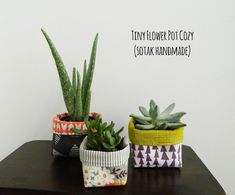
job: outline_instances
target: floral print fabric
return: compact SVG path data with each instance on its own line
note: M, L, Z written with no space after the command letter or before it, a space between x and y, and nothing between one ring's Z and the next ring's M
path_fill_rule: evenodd
M83 164L83 171L84 183L85 187L94 187L111 186L115 186L126 185L127 179L127 164L124 164L124 165L117 167L100 167L84 166Z

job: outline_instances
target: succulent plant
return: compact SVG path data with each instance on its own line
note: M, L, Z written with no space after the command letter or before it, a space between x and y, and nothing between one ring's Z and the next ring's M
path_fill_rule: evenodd
M173 130L182 127L186 126L187 125L181 122L180 121L181 117L185 115L187 113L183 112L180 112L172 114L171 113L175 107L175 103L170 104L161 114L158 106L153 99L150 102L150 106L149 111L144 107L139 105L139 109L143 116L140 116L132 114L129 116L134 119L135 125L136 128L142 130Z
M59 76L63 94L64 100L67 110L69 114L69 120L74 121L83 121L89 117L90 110L91 92L91 87L93 76L95 66L96 52L98 40L98 33L96 36L93 43L89 64L87 69L86 59L84 62L83 73L83 77L81 82L81 77L79 72L74 66L72 76L72 82L70 79L64 64L55 46L50 38L46 32L42 29L41 29L47 41L56 64L57 69Z
M87 128L86 132L76 129L71 129L78 134L87 134L87 147L89 150L106 151L108 152L115 151L122 149L122 143L124 138L119 135L123 131L124 127L117 131L114 130L114 125L115 125L112 121L109 125L107 122L102 122L102 120L99 116L94 119L95 120L87 121L86 119L86 124Z

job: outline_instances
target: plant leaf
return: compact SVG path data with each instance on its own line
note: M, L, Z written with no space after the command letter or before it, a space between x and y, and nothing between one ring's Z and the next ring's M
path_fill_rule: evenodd
M72 87L74 92L72 93L76 94L77 84L76 73L76 69L74 66L73 70L72 81Z
M95 66L96 54L98 39L98 35L97 33L93 43L90 59L88 68L86 73L86 77L84 83L84 98L83 96L84 107L86 107L86 109L90 108L90 105L88 105L90 97L88 97L90 92L91 85L93 77L94 70ZM87 116L86 114L90 112L89 111L89 109L87 113L86 111L84 114L84 117L88 117Z
M147 125L143 125L137 124L134 126L138 129L147 130L154 129L154 125L153 124Z
M166 123L163 123L159 124L159 125L157 129L160 130L166 130L167 128L167 124Z
M134 119L136 123L142 124L145 125L149 125L150 123L150 122L143 120L141 120L136 118Z
M77 134L82 135L86 135L88 133L85 131L83 131L79 129L75 128L71 128L70 130Z
M72 85L68 75L67 71L61 58L54 44L46 32L42 29L41 30L43 34L46 39L49 46L56 65L60 80L62 90L65 104L68 111L70 115L73 113L74 113L74 93L72 93Z
M132 117L135 121L135 119L140 120L148 121L148 122L152 121L152 118L150 117L140 116L132 114L129 116Z
M164 118L165 117L161 118L160 116L159 120L163 120L169 122L179 122L182 117L183 116L187 113L183 112L177 112L179 113L175 113L168 116Z
M83 118L88 118L89 117L90 107L91 95L91 91L89 90L87 94L86 101L83 112Z
M152 110L151 108L149 113L151 118L154 120L158 117L159 112L159 108L156 104L155 106Z
M117 134L118 136L124 129L124 127L123 127L115 133Z
M84 62L83 72L82 85L82 97L83 109L85 105L85 88L86 76L87 68L86 59Z
M81 91L81 84L79 71L78 70L76 75L77 79L77 85L75 102L74 111L75 109L74 114L74 116L72 116L75 122L76 121L83 121L84 119L82 118L83 110L82 106Z
M179 122L177 123L167 123L167 128L170 129L175 130L173 129L178 129L178 128L186 126L186 124Z
M114 144L113 146L107 143L103 142L102 144L107 151L114 151L112 150L116 147L115 146Z
M110 132L111 131L106 131L106 136L108 140L110 145L113 146L114 146L115 140L112 136Z
M150 109L154 109L156 106L156 104L154 100L152 98L150 101Z
M141 106L139 106L139 109L141 113L145 116L149 117L150 116L149 113L145 107Z
M172 112L175 106L175 103L173 103L169 105L161 114L162 117L167 116Z

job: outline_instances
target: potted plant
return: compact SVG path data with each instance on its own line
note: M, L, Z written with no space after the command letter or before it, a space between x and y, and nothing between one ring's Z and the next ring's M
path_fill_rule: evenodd
M109 124L105 122L102 122L101 118L99 116L93 121L88 122L87 127L87 137L83 141L80 146L80 159L82 163L83 170L84 186L87 187L115 186L126 185L128 172L128 160L130 151L129 144L125 137L121 137L120 134L123 129L123 127L118 131L114 131L114 123L112 122Z
M84 62L83 72L83 76L82 81L79 71L75 67L73 68L72 79L69 78L67 71L61 58L55 46L50 38L46 32L42 28L42 32L45 37L47 42L49 46L55 62L60 80L62 90L65 104L67 109L67 113L57 114L53 119L53 140L52 153L54 156L75 157L79 157L79 146L86 135L77 134L76 132L78 129L85 132L86 129L85 120L92 120L96 117L98 113L94 112L90 113L91 87L95 65L97 44L98 40L98 33L96 36L93 43L90 59L88 67L87 68L86 59Z
M187 113L181 112L171 114L175 106L174 103L168 106L164 111L160 113L159 108L153 100L151 99L149 111L144 107L140 106L139 109L142 114L142 116L131 114L130 117L131 117L128 128L129 138L131 142L131 154L133 162L134 167L178 167L178 168L182 167L182 144L184 136L184 127L187 124L180 122L181 117Z

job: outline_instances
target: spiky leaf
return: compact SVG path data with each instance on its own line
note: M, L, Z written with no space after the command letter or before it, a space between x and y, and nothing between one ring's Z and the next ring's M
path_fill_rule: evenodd
M91 85L93 77L94 70L95 66L96 54L98 39L98 34L97 34L93 43L91 54L91 55L88 68L86 74L86 76L84 82L84 93L83 102L84 108L86 105L86 109L91 107L90 106L89 104L88 106L89 100L89 96L88 98L90 91ZM88 117L85 114L87 113L84 113L84 117Z
M77 85L76 72L76 68L74 67L73 69L72 82L73 93L76 94Z
M61 58L55 46L50 38L46 32L42 29L41 30L43 34L46 39L49 46L55 62L59 76L63 94L64 99L65 103L67 109L70 114L74 112L74 95L72 91L72 85L68 75L67 71Z
M78 71L77 71L76 75L77 79L77 85L75 101L75 108L74 115L71 117L75 117L72 119L75 121L79 121L83 120L82 116L83 112L82 102L81 95L81 86L80 75Z
M86 97L86 101L83 112L83 116L85 119L89 117L90 107L91 95L91 91L89 90Z
M86 76L87 68L86 59L84 62L83 73L82 88L82 96L83 108L85 105L85 84Z

